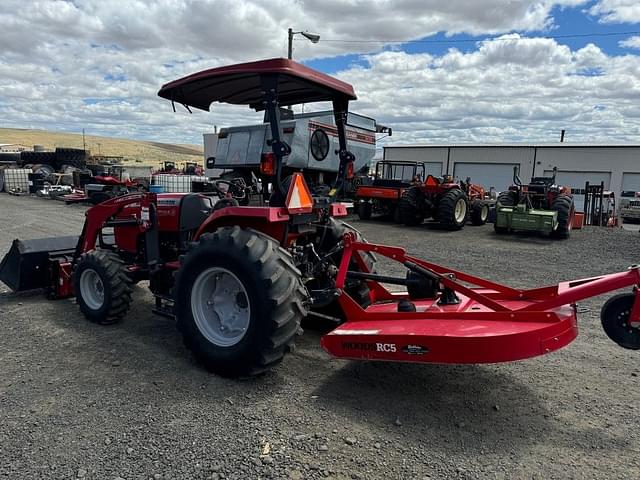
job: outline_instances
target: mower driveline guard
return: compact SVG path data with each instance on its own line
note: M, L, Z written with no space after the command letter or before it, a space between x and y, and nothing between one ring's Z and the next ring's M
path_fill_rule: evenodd
M576 301L621 288L640 284L640 269L635 266L624 272L562 283L552 286L528 290L518 290L411 257L401 248L357 242L350 233L344 237L345 248L336 283L337 289L342 289L349 276L367 277L372 303L364 309L343 292L339 299L347 321L321 339L322 347L333 356L342 358L427 363L488 363L512 361L538 356L560 349L575 339L578 333L576 311ZM366 266L359 254L366 251L382 255L405 265L409 270L423 274L440 284L440 291L434 298L409 300L407 292L391 293L381 283L403 283L402 279L347 271L352 255L365 272ZM634 306L630 315L630 328L640 323L640 296L636 290Z

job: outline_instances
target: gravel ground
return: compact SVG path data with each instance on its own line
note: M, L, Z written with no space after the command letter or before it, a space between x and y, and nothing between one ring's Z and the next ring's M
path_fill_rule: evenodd
M640 478L640 422L635 408L640 402L640 356L612 344L599 327L600 297L581 304L592 309L580 315L581 335L570 346L547 356L507 365L425 366L331 360L319 347L320 332L306 331L297 348L275 371L255 380L234 381L210 375L196 365L168 320L151 314L151 296L143 283L135 288L133 308L124 323L107 328L87 323L72 300L48 301L38 294L11 295L0 283L0 478L168 479L325 478L345 479L420 478ZM523 288L622 269L640 260L638 232L594 228L577 232L566 242L519 236L497 237L490 226L465 228L462 232L444 232L425 225L410 229L381 222L352 222L372 241L405 246L413 254ZM14 237L27 238L79 233L85 208L2 194L0 198L0 252L5 253Z

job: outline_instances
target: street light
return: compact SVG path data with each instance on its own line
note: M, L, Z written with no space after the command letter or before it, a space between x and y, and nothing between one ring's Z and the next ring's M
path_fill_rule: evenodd
M303 36L313 43L315 44L319 42L320 38L320 35L310 33L302 31L294 32L290 27L288 30L288 59L292 59L293 38L295 34L299 34Z

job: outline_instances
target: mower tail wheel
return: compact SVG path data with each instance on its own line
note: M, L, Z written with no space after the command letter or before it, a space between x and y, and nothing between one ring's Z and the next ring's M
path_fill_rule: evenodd
M629 323L630 314L636 297L636 293L626 293L613 296L605 303L601 311L601 322L604 330L611 340L624 348L635 350L640 349L640 328Z
M473 225L478 226L484 225L487 221L489 214L489 205L485 202L478 200L474 200L471 206L471 213L470 217Z
M116 253L106 250L96 249L83 254L74 267L73 283L77 302L81 311L88 320L95 323L106 325L117 323L126 315L131 303L132 283L129 273L123 261Z
M458 188L452 188L441 196L437 211L437 219L440 225L452 230L458 230L464 227L468 217L468 199L464 191Z
M371 218L372 214L372 203L368 201L364 200L365 201L360 201L358 204L358 211L357 209L358 217L362 220L368 220Z
M221 228L210 234L203 235L180 260L181 266L177 273L173 294L178 328L182 333L185 345L192 351L196 359L210 371L226 376L249 376L261 374L280 362L292 345L306 311L307 292L301 281L301 274L294 265L290 254L269 236L251 229L244 229L236 226Z
M557 216L558 224L556 229L551 233L552 237L560 239L566 239L570 237L570 235L575 214L575 209L572 196L560 194L554 199L551 205L551 209L557 211Z
M419 187L413 186L405 191L399 201L398 207L400 216L401 222L408 226L413 226L421 224L425 220L424 203L424 196Z

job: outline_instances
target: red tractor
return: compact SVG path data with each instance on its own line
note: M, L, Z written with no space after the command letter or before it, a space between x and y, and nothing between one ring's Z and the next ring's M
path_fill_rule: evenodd
M420 225L426 218L433 218L443 227L453 230L458 230L464 227L465 223L470 219L473 225L482 225L486 223L489 213L489 202L486 198L485 191L482 186L471 183L469 178L466 182L454 182L451 176L437 177L429 174L424 182L407 188L403 193L398 205L400 220L408 226Z
M346 215L346 208L336 201L353 163L345 132L348 103L356 97L350 85L287 59L275 59L206 70L163 85L158 95L186 107L208 110L213 101L240 104L266 111L270 127L270 153L263 158L262 171L270 173L275 190L268 207L237 206L233 184L218 181L216 192L177 194L135 193L113 198L89 209L80 237L15 241L0 265L0 279L14 290L46 288L52 298L75 296L83 315L99 325L122 321L131 305L133 284L146 279L155 298L155 312L173 318L187 346L207 369L224 375L239 376L260 374L278 363L291 348L306 314L329 316L339 325L321 338L323 349L340 358L428 363L477 363L510 361L544 354L569 344L577 335L575 301L609 291L640 284L639 267L619 273L530 290L514 289L409 256L402 248L366 243L355 230L335 218ZM313 102L332 101L339 142L340 169L330 197L312 197L300 172L283 179L281 159L292 151L282 137L278 106ZM640 349L640 295L636 290L613 297L603 308L602 323L608 335L625 348ZM374 253L400 263L407 275L394 277L375 273ZM385 284L403 285L406 292L390 292ZM456 199L464 194L458 185Z

